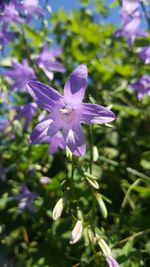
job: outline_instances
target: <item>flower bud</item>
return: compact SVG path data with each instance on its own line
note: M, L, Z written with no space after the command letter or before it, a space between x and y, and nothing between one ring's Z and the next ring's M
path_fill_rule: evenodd
M96 182L96 177L91 174L90 174L86 172L85 171L84 176L85 178L92 187L96 189L99 189L99 185L97 181Z
M54 221L55 220L56 220L61 217L62 211L63 211L64 203L64 199L62 198L60 198L55 205L53 211L52 216Z
M50 178L46 176L42 176L41 178L40 176L40 182L42 185L46 185L50 183L51 181L51 179Z
M105 256L110 256L111 255L111 251L109 247L105 241L105 240L101 238L97 235L96 238L97 236L98 243L102 251Z
M66 146L66 155L69 161L71 162L72 161L72 157L73 155L69 148Z
M78 241L81 237L83 230L83 225L81 220L78 220L75 225L73 229L71 234L71 238L69 243L72 244L74 244L78 242Z
M93 232L89 226L87 229L87 231L88 237L91 243L94 244L96 240Z
M99 157L99 153L98 150L96 146L94 146L93 149L93 161L96 162L97 161Z
M99 205L102 217L105 219L107 218L108 214L106 206L100 194L96 194L95 197L96 195L96 199Z

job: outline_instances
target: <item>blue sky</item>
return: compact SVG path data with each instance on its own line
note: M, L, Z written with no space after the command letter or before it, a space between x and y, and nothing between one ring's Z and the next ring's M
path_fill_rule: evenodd
M78 0L49 0L49 2L51 6L53 11L57 11L58 9L62 7L67 11L69 11L73 9L78 9L80 6L80 1ZM110 14L107 20L105 21L113 23L118 24L120 23L119 10L119 8L113 8L111 9L110 10ZM107 0L105 1L106 5L108 5L112 3L112 0ZM102 0L98 0L100 1Z

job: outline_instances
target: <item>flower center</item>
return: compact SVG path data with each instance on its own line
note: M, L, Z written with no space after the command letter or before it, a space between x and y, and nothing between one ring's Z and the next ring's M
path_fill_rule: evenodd
M68 105L64 106L64 107L60 109L61 114L66 116L71 115L71 114L73 111L72 107L69 105Z
M69 124L73 121L74 115L74 111L71 105L66 104L66 105L61 108L60 111L62 121L63 121L68 124Z

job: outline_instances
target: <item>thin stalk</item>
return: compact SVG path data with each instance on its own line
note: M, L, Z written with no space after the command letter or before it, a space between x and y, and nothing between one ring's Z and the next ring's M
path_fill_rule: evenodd
M122 203L121 208L121 209L125 209L124 208L126 205L128 201L128 198L131 192L141 181L141 180L139 177L129 188L127 191Z
M120 213L120 218L119 222L118 227L120 227L122 222L123 216L123 212L126 205L128 201L131 191L141 182L141 178L138 178L129 188L126 193L121 206Z
M26 53L27 58L29 62L34 69L36 74L38 74L38 71L36 65L32 59L31 60L30 53L30 49L28 45L28 43L26 39L24 28L24 26L25 25L21 24L21 28L22 36L24 42Z
M74 171L75 170L74 163L74 158L72 154L71 165L71 169L70 182L70 187L71 195L73 195L73 185Z
M21 30L24 43L26 51L26 55L30 63L32 63L32 61L30 57L30 53L27 41L25 35L24 27L22 23L21 25Z
M93 125L91 125L90 128L90 172L92 175L92 169L93 165L92 167L93 163Z

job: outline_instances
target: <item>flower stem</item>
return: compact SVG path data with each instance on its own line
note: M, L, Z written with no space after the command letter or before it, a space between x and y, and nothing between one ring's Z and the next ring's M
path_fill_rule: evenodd
M91 125L90 128L90 167L89 165L90 169L90 173L92 174L92 170L93 160L93 125Z
M70 187L71 195L73 195L73 184L74 172L75 168L74 167L74 158L72 154L71 165L71 170L70 183Z

